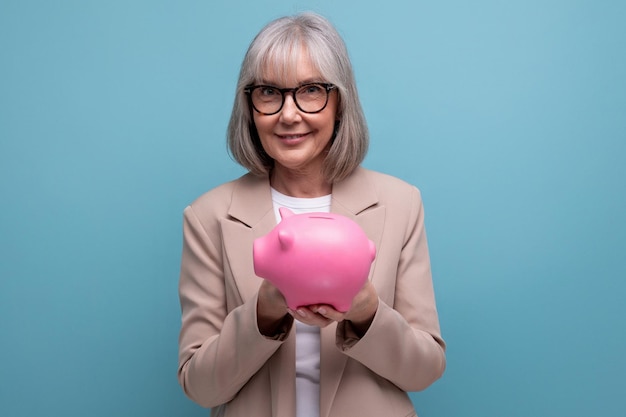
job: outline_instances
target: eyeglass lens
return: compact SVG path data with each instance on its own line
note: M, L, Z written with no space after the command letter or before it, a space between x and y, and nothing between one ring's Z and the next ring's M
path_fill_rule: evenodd
M318 84L309 84L296 88L294 97L296 106L302 111L310 113L319 112L326 106L329 92L325 85ZM293 90L287 90L269 86L258 86L253 89L251 93L252 103L256 110L265 114L272 114L277 112L282 108L284 101L284 94L289 93L293 94Z

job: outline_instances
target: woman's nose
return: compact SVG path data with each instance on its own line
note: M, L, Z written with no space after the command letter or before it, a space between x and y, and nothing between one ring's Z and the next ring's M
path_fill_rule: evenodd
M292 95L287 94L285 97L285 101L281 110L280 115L280 121L286 123L290 124L301 120L301 116L300 111L296 105Z

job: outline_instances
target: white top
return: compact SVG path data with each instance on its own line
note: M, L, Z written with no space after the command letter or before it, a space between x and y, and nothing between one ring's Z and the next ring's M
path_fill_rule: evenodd
M319 417L319 394L320 372L320 327L307 325L296 320L296 417ZM272 188L271 192L275 215L278 222L282 221L279 212L279 207L286 207L296 214L310 212L330 212L331 200L331 195L313 198L298 198L285 195Z

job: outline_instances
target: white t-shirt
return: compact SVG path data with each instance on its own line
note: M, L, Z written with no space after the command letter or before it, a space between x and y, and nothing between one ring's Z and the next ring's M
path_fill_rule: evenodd
M320 372L320 327L307 325L296 320L296 417L319 417L319 394ZM271 188L274 211L278 223L281 219L279 212L279 207L286 207L296 214L310 212L330 212L331 200L331 195L313 198L298 198L285 195Z

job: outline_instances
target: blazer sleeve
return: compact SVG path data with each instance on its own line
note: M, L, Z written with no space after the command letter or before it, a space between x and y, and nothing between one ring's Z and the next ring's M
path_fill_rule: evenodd
M257 296L227 312L225 277L218 222L200 221L192 205L184 210L183 241L179 287L182 322L179 340L179 358L178 379L186 395L201 406L213 407L230 401L281 345L290 329L291 323L286 323L281 333L274 338L265 337L258 329L256 312Z
M338 323L336 343L339 349L352 358L360 362L380 376L390 381L404 391L417 391L425 389L443 374L445 367L445 343L441 336L435 301L428 248L424 224L424 214L422 201L418 188L411 186L410 199L411 204L404 226L404 232L395 229L403 239L398 259L397 277L383 277L386 282L395 282L394 306L389 306L379 299L379 307L367 332L360 339L348 322Z

